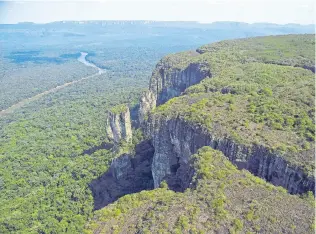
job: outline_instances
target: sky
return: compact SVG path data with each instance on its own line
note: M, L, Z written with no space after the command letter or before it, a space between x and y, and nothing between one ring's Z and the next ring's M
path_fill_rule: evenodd
M60 1L44 1L0 1L0 23L10 23L27 22L44 23L56 21L71 20L145 20L168 21L197 21L203 23L209 23L217 21L234 21L252 23L261 22L265 22L281 24L293 23L304 24L315 24L315 0L145 0L118 0L84 1Z

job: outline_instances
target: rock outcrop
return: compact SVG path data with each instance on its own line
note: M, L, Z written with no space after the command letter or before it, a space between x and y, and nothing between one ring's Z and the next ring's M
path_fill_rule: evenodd
M106 121L106 130L107 136L111 141L112 139L115 143L119 143L122 140L126 142L131 142L132 138L132 136L131 121L129 108L125 105L120 105L112 108L108 113L108 117Z
M113 160L108 172L90 184L95 202L95 209L99 209L126 194L137 192L146 189L161 188L126 197L106 208L104 213L107 217L98 214L91 225L93 232L141 232L145 230L156 234L162 227L171 233L175 230L184 232L201 228L202 233L254 232L267 233L285 232L306 233L313 232L313 197L309 190L315 194L315 177L311 175L313 170L312 159L314 148L309 145L314 137L311 121L314 92L309 89L293 90L288 87L301 87L312 86L313 77L307 76L303 83L293 83L305 75L301 68L286 73L287 67L279 73L275 66L297 66L314 71L310 65L313 60L308 54L305 60L284 56L279 42L258 38L258 46L250 38L248 42L222 42L214 46L206 46L196 52L180 53L166 57L158 63L152 75L148 91L141 97L138 116L143 135L147 140L136 146L136 155L124 154ZM301 197L288 195L284 189L275 187L270 184L284 187L291 194L300 194L309 192ZM212 78L186 91L189 87L208 77ZM114 139L118 135L111 126L109 135ZM293 45L300 52L303 42ZM298 133L294 122L302 122ZM301 111L306 113L305 118L296 117ZM168 103L155 109L172 98L181 95ZM285 110L278 111L283 105L289 105ZM117 216L119 210L124 210L124 214ZM306 104L309 108L295 108ZM265 67L264 63L278 64ZM288 56L288 48L284 45L285 53ZM152 216L156 220L157 225L153 225ZM262 90L272 91L262 95ZM296 106L290 106L289 101L294 102ZM304 95L292 95L296 92ZM277 102L285 97L284 102ZM197 54L198 58L190 59ZM302 100L305 95L310 97ZM290 45L294 41L290 38ZM172 192L186 192L182 194ZM287 83L289 77L293 78ZM286 74L283 78L280 74Z
M166 180L171 188L178 191L184 190L188 185L190 176L193 172L187 172L189 168L188 165L189 156L197 152L200 147L209 146L222 152L226 157L240 168L246 169L256 175L277 186L281 186L285 188L291 193L295 194L314 190L315 183L314 178L307 176L301 169L291 165L281 156L262 146L258 145L246 146L241 144L237 144L229 138L218 138L200 127L197 127L178 118L169 120L164 118L160 118L152 119L151 116L147 123L147 132L153 140L153 145L155 149L152 166L152 172L155 187L159 187L160 181Z
M162 104L166 102L170 99L174 97L178 96L187 88L193 85L198 83L207 77L211 77L210 69L207 63L189 63L181 67L175 67L171 65L169 59L162 59L157 65L153 72L151 77L148 91L144 93L140 100L139 122L143 124L146 114L147 116L148 112L157 106ZM191 57L196 54L190 54Z
M185 177L190 177L191 172L187 173L191 169L187 167L189 156L197 152L198 149L204 146L210 146L214 149L220 150L227 157L240 168L245 168L255 175L265 179L275 185L284 187L291 193L303 193L307 191L314 191L315 177L309 177L303 169L289 163L284 155L280 155L272 150L261 145L252 145L248 146L237 143L227 136L215 137L214 134L174 117L170 119L156 118L150 113L156 107L166 102L172 98L180 95L189 87L214 74L216 74L226 66L221 67L217 64L217 73L215 72L214 68L210 69L210 64L203 59L191 59L197 55L201 57L202 51L197 50L195 53L182 53L166 57L158 63L152 75L150 82L149 89L140 99L139 120L141 126L147 138L152 139L155 150L152 166L152 172L155 187L158 187L162 180L166 180L171 188L177 191L181 191L188 187L189 180ZM236 61L242 63L248 60L238 58L239 54L236 58L232 56ZM223 88L222 93L229 93L229 90ZM216 53L214 49L209 52ZM253 61L259 61L257 57ZM220 46L218 50L223 49Z
M145 122L147 114L155 107L156 107L156 97L154 93L152 91L148 90L141 96L140 101L139 112L138 116L139 124L143 124Z

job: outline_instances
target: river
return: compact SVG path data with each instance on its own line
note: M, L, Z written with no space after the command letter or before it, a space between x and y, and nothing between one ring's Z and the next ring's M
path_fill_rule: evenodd
M100 74L105 73L106 70L102 69L98 67L94 64L91 63L86 60L86 56L89 54L85 52L81 52L81 55L77 60L82 63L86 65L87 66L93 67L97 69L98 69L98 73Z
M57 91L68 86L79 82L83 80L89 79L106 72L106 70L102 69L91 63L86 60L86 56L89 54L85 52L81 52L80 56L77 60L87 66L96 68L98 71L97 73L84 77L78 80L73 81L57 86L49 90L47 90L32 97L25 99L24 99L8 108L4 110L0 111L0 116L4 116L4 115L12 113L17 109L33 101L37 100L43 96Z

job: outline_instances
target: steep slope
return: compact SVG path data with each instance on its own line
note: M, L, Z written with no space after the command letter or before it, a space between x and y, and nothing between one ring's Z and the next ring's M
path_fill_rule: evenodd
M314 189L315 181L313 176L314 164L314 94L314 75L312 71L314 44L314 35L291 35L287 36L255 38L215 43L196 50L202 54L182 53L164 58L160 64L169 63L160 74L165 74L157 78L156 69L161 70L159 63L153 74L149 90L144 96L152 96L157 99L150 104L146 103L147 98L141 98L141 106L149 108L140 108L140 117L149 121L143 121L143 127L147 137L152 138L155 150L155 155L153 161L153 175L156 188L165 177L177 174L176 168L187 163L187 158L201 147L207 145L220 150L232 161L240 167L244 168L276 185L281 185L293 193L302 193ZM200 84L189 87L181 97L175 98L155 109L161 103L159 97L164 96L165 90L174 90L180 87L177 82L162 82L166 85L157 90L152 84L169 76L173 80L182 80L182 76L172 76L173 70L178 69L180 75L193 64L199 64L202 69L196 74L208 74Z
M125 196L97 212L87 227L86 233L314 233L314 153L315 127L314 114L315 110L314 45L314 35L290 35L285 36L254 38L221 42L201 47L195 51L179 53L165 57L157 65L152 75L148 91L141 98L140 103L139 120L145 136L153 145L151 164L152 179L155 189ZM290 195L307 193L303 195Z
M277 64L287 66L302 67L315 72L314 60L315 44L314 35L288 35L284 36L278 36L260 37L244 39L223 41L203 46L194 51L183 52L167 56L160 61L153 72L150 82L149 90L141 97L139 117L141 123L147 113L153 108L165 102L172 97L179 96L186 88L199 82L206 77L218 76L227 69L238 64L242 64L256 62L262 63Z
M86 233L259 233L313 233L313 198L307 199L302 199L294 195L290 195L282 188L274 186L256 177L244 170L240 171L227 160L221 152L213 150L209 147L203 147L197 154L190 157L190 164L191 170L186 171L188 176L194 170L190 177L190 188L183 193L176 193L165 188L161 188L150 191L145 191L135 194L125 196L114 203L97 212L93 219L86 228Z
M178 96L187 88L193 85L199 83L203 79L209 76L211 76L208 65L204 63L191 63L189 59L199 55L200 54L194 51L185 52L176 54L172 56L167 56L163 59L157 64L155 69L150 80L149 89L141 98L140 105L139 117L140 123L144 123L144 118L147 113L156 106L164 103L170 99L174 97Z
M115 201L119 198L125 195L142 191L142 190L153 189L153 181L151 167L154 150L149 141L144 141L135 146L135 151L134 155L128 154L123 154L119 157L114 159L106 172L98 178L92 181L89 185L93 195L94 201L94 209L99 209Z
M106 133L110 141L111 140L115 142L115 143L119 143L121 141L130 142L132 139L132 133L131 124L130 113L129 109L125 104L121 104L113 107L108 111L108 116L106 120Z

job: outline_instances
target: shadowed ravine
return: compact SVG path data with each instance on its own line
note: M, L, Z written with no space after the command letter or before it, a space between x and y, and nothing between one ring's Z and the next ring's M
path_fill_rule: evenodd
M98 71L97 73L81 78L81 79L70 82L64 84L51 89L38 94L32 97L25 99L24 99L8 108L4 110L0 111L0 116L4 116L4 115L12 113L17 109L42 97L48 94L53 93L59 90L71 85L79 82L83 80L89 79L106 72L106 71L87 61L86 60L87 53L81 51L81 55L77 60L87 66L96 68Z
M154 153L154 149L150 141L144 141L135 146L135 155L124 154L113 160L109 169L102 175L98 178L92 181L89 185L93 195L94 201L94 209L98 210L115 201L119 198L127 194L135 193L144 190L149 190L154 188L151 166Z

